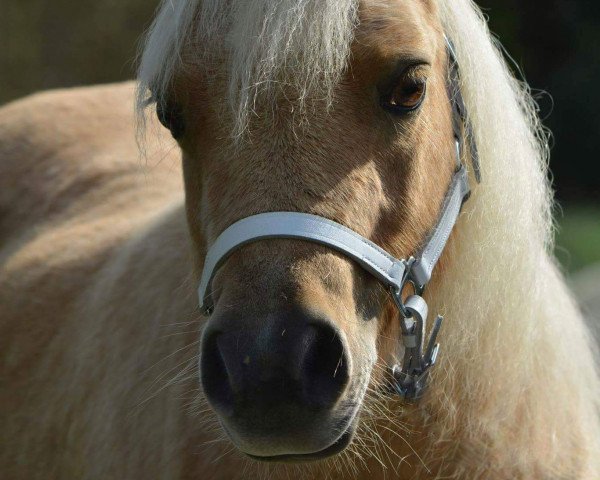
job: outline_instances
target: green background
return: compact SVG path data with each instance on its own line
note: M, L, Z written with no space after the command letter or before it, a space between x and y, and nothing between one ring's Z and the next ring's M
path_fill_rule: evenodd
M518 68L531 85L540 105L540 114L554 134L551 167L560 207L557 211L558 233L557 255L567 270L575 271L600 260L600 87L600 2L583 0L481 0L480 4L488 17L492 31L499 37ZM3 0L0 6L0 104L10 100L41 89L116 81L133 77L139 38L150 23L158 2L154 0L53 0Z

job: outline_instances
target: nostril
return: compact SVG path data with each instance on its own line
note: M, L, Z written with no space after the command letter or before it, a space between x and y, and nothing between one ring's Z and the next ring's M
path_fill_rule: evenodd
M255 417L256 412L273 409L285 416L297 416L297 408L312 413L329 411L335 408L349 381L351 367L349 363L343 335L336 327L327 321L313 317L304 318L294 315L286 317L278 317L272 322L266 322L251 335L242 332L242 327L225 331L212 325L204 333L200 361L201 382L208 402L221 416L230 418Z
M342 339L338 331L333 327L325 323L311 325L315 330L315 334L304 359L303 367L305 394L308 401L315 406L320 407L333 408L338 398L342 395L349 380L349 370L348 359Z
M207 336L203 341L200 361L201 381L205 395L215 409L224 415L231 415L233 407L233 395L225 362L219 344L219 334L215 333Z

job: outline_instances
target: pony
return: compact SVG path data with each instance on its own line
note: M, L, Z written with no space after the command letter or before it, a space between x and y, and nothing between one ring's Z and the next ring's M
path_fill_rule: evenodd
M138 82L46 92L7 105L0 110L0 199L1 457L3 478L160 479L331 478L600 479L600 386L592 338L552 255L552 195L547 173L548 141L527 86L514 78L477 7L469 0L247 0L164 0L148 35L141 54ZM352 261L328 248L299 240L273 239L250 244L230 255L213 280L215 310L209 320L199 309L195 291L208 247L231 223L257 213L283 210L313 214L339 222L401 259L418 249L436 222L455 164L451 106L446 86L449 62L444 35L454 42L462 92L484 179L478 186L471 177L472 191L424 296L433 311L445 314L440 353L425 395L413 403L386 393L388 369L402 354L397 308L381 285Z

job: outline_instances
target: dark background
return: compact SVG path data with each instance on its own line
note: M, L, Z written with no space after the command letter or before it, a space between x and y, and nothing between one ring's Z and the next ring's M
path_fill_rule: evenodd
M600 259L600 2L588 0L482 0L479 3L488 17L491 29L498 36L524 77L529 82L540 105L542 118L553 133L551 168L558 200L564 209L557 213L560 225L558 255L568 269L574 270ZM3 0L0 18L0 103L43 89L114 81L133 77L138 40L152 19L157 0Z
M600 201L600 2L592 0L481 0L480 4L488 16L491 30L496 33L531 85L540 104L542 117L554 134L551 167L555 177L555 186L559 199L578 201Z

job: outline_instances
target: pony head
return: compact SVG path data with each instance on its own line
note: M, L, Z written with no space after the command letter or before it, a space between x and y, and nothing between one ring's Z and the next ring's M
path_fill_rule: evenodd
M469 36L484 39L479 54L485 49L492 61L479 65L483 78L492 81L497 75L509 114L497 124L523 131L514 148L516 161L531 158L536 170L524 177L544 186L537 145L506 72L468 1L453 11L446 3L429 0L394 1L344 0L333 2L295 0L231 2L223 0L179 1L166 0L149 34L140 69L139 110L148 104L149 91L162 124L170 129L182 150L188 222L200 273L206 250L229 225L255 214L274 211L304 212L331 219L368 238L398 258L407 258L422 245L437 219L456 164L451 105L447 89L448 59L444 34L457 35L459 55L467 50ZM202 385L207 398L232 442L249 457L269 461L299 461L323 458L338 453L350 443L361 422L369 398L378 397L387 367L402 353L395 308L382 285L353 262L330 249L303 241L278 239L249 244L231 255L213 279L214 313L204 328L200 365ZM544 215L530 242L546 243L546 193L542 186L530 208ZM485 94L476 87L477 62L470 62L466 71L467 103ZM453 259L445 254L431 285L433 300L444 271L453 271ZM495 193L498 207L509 197L493 184L489 195L475 204L493 206ZM475 134L481 131L481 121L491 121L487 110L475 110ZM474 255L473 268L481 267L482 256ZM530 168L527 160L512 173ZM465 25L459 23L460 10L465 12ZM457 246L454 258L465 260Z

